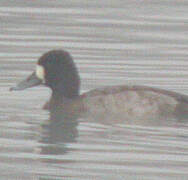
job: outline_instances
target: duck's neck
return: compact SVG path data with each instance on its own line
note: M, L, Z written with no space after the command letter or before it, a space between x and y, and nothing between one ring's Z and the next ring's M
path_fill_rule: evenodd
M79 80L75 81L76 80L69 79L71 80L67 82L65 81L58 83L55 84L55 85L51 87L52 93L52 98L57 100L60 99L61 99L61 100L65 98L66 99L73 99L79 96L79 92L80 84Z
M84 108L82 103L82 99L79 95L69 98L70 97L65 97L62 93L55 91L54 93L53 91L49 102L46 103L43 108L46 109L50 110L52 112L56 112L60 110L60 111L65 113L68 114L74 115L78 114L83 111L84 111Z
M52 94L49 100L43 107L43 109L51 110L55 110L59 108L59 107L63 108L64 105L69 104L75 99L73 98L69 98L65 97L62 93L55 91L56 92L52 91Z
M62 103L60 104L68 102L69 100L69 102L77 98L78 96L79 98L79 93L75 94L72 94L70 97L70 94L67 94L61 91L52 91L51 100L55 101L53 102Z
M79 97L80 81L79 76L74 75L72 78L65 78L63 75L61 81L54 81L52 85L50 87L52 91L52 94L49 103L50 107L55 108L59 107L68 103L68 104L75 99L77 99Z

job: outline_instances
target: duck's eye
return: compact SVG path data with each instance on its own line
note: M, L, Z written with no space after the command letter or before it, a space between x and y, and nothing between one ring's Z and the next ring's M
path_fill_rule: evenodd
M44 82L45 82L45 71L43 66L39 65L37 65L36 68L36 76Z

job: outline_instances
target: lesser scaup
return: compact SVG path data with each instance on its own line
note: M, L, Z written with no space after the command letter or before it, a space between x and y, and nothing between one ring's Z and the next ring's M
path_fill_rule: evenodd
M59 109L66 113L75 114L103 115L112 115L121 113L124 118L138 118L163 117L169 117L173 116L183 118L188 118L188 96L173 92L161 89L144 86L131 86L127 85L106 87L93 90L90 91L81 95L79 94L80 84L80 80L77 69L70 54L63 50L52 50L42 55L39 59L35 71L25 80L21 82L16 86L11 88L11 90L21 90L41 84L43 84L52 90L52 94L50 100L43 108L48 109L51 111Z

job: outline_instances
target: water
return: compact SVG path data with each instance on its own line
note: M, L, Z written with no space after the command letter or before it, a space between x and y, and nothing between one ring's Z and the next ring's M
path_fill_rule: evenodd
M71 53L79 69L82 81L82 92L107 85L126 84L142 84L167 89L182 93L188 94L188 62L187 57L188 51L187 20L188 14L187 9L188 3L184 1L172 0L158 1L109 1L105 0L101 2L97 1L26 1L22 0L9 1L1 0L0 5L0 117L0 175L2 180L18 180L22 179L33 180L54 180L67 179L71 180L96 179L140 179L157 179L187 179L188 151L187 139L188 135L188 128L187 123L175 123L174 125L158 127L154 126L141 126L122 124L114 124L108 125L97 122L90 122L86 119L70 120L68 124L48 123L55 118L41 108L50 95L50 91L43 87L39 87L20 92L8 92L10 87L28 75L34 70L37 59L42 53L52 49L66 49Z

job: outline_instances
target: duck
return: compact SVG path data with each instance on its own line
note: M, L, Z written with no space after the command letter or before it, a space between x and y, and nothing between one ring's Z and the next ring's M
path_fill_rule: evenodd
M36 86L43 85L51 89L52 92L49 101L45 104L43 108L51 112L56 111L60 111L71 115L76 114L81 117L84 116L117 117L122 117L125 119L137 119L166 118L176 117L174 118L184 119L188 118L188 96L183 94L171 91L153 87L138 85L123 85L107 86L91 90L80 95L80 77L76 66L71 55L66 50L50 50L42 55L38 60L36 68L32 74L24 80L20 82L16 85L10 88L11 91L15 91L22 90Z

